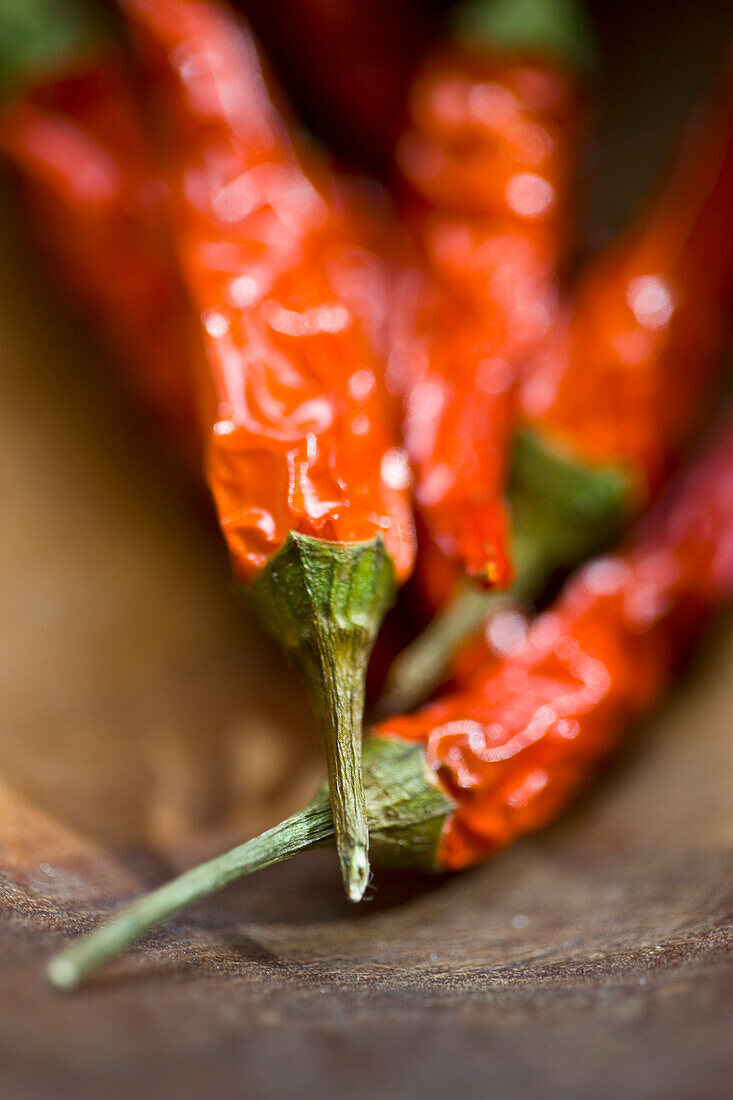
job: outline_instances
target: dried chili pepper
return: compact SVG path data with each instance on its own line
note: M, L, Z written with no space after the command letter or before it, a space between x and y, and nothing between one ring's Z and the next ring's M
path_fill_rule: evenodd
M133 397L155 412L156 424L183 443L187 452L196 432L189 334L189 314L162 208L166 200L166 187L153 173L133 93L118 50L107 46L88 51L75 48L67 37L70 54L63 63L56 57L52 76L47 72L4 106L0 120L0 149L11 161L22 182L21 196L31 224L57 278L57 287L89 316L119 363L121 373Z
M515 410L515 384L520 368L548 331L558 299L557 265L567 245L570 202L579 117L577 74L571 61L590 42L575 0L554 4L555 28L564 28L565 39L542 37L546 16L545 4L524 3L514 24L514 7L501 0L482 0L460 8L460 35L425 59L412 83L409 125L397 144L397 161L408 190L401 205L436 286L419 286L404 310L395 353L405 396L405 439L416 474L415 498L429 535L443 555L485 586L504 585L512 578L506 550L508 533L503 494ZM519 51L519 35L525 35L525 47Z
M407 490L409 479L383 390L383 363L375 350L374 307L357 284L369 266L350 196L294 145L286 123L272 100L251 38L222 8L189 0L163 0L126 6L158 49L153 70L156 94L164 104L174 224L184 282L202 323L189 337L207 436L206 469L239 578L264 622L303 672L321 722L328 758L342 869L351 897L360 897L368 876L366 823L359 765L365 665L382 616L412 564L414 544Z
M670 177L651 211L607 254L596 261L582 281L570 316L561 321L523 380L520 395L522 427L516 439L509 488L519 580L511 596L522 603L534 598L553 572L587 556L614 538L626 521L657 490L713 397L733 280L733 98L729 84L702 121L694 120ZM406 710L440 681L455 645L483 621L493 604L480 594L466 591L439 613L424 633L395 662L387 689L390 707Z
M519 836L552 820L622 741L632 723L648 711L669 684L712 613L733 595L733 416L720 439L701 456L645 521L626 550L588 563L567 586L554 607L539 617L504 660L491 658L452 696L411 715L382 722L364 744L364 773L374 861L386 865L456 871L487 858ZM146 931L237 878L330 839L334 835L326 796L320 796L305 810L256 839L183 875L67 949L50 963L48 974L55 986L71 989Z

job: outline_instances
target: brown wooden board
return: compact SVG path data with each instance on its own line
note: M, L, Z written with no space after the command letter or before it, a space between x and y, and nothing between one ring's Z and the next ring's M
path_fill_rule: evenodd
M107 362L41 285L6 198L0 238L0 499L3 505L0 544L0 1096L46 1100L86 1097L453 1097L687 1100L730 1096L733 1085L733 719L733 631L723 620L693 670L612 775L562 822L477 871L450 879L378 875L369 902L355 910L342 899L334 856L320 851L246 881L180 918L79 994L64 998L45 987L40 969L52 950L127 899L282 816L310 794L319 772L316 737L303 698L277 653L233 600L227 564L204 500L152 447L120 400ZM728 4L598 5L597 13L612 60L600 156L605 182L596 183L594 233L602 237L639 190L725 41ZM608 176L613 159L627 170Z

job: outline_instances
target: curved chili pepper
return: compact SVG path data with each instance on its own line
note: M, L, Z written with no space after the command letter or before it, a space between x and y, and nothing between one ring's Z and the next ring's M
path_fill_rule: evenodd
M260 617L304 675L323 729L342 872L350 897L359 900L368 879L368 839L360 764L365 668L376 633L396 586L411 570L414 548L407 468L384 400L383 367L365 325L338 287L360 244L360 232L345 198L322 167L298 149L268 88L250 32L222 7L204 0L127 0L123 6L140 36L153 101L162 107L160 136L167 144L179 260L188 292L201 320L201 405L208 436L205 467L234 567Z
M561 321L521 383L520 412L524 425L515 443L509 488L519 580L512 595L520 602L532 601L554 571L582 559L617 535L625 523L656 491L700 421L722 363L721 354L733 281L733 99L729 82L724 97L693 124L666 185L651 212L587 272L570 315ZM441 679L455 645L481 625L493 604L473 592L454 600L395 662L388 687L389 703L396 709L407 709Z
M505 4L484 0L463 13L463 38L431 54L412 83L409 125L397 145L397 163L410 190L402 206L437 288L420 289L414 309L406 308L398 345L405 392L405 440L416 473L415 498L430 536L442 554L486 586L507 584L512 577L506 549L508 526L502 497L515 415L515 384L521 367L547 333L557 307L557 266L567 244L570 200L578 124L577 80L568 61L557 60L553 48L544 53L532 37L534 23L526 4L524 30L532 44L518 55L514 40L508 48L500 35L492 37L493 16L506 12ZM573 1L560 4L566 24L578 9ZM540 21L544 5L535 5Z
M413 715L384 721L365 742L364 767L374 862L455 871L484 860L517 837L552 820L625 737L631 723L647 712L666 688L714 610L733 596L733 416L720 440L707 451L654 510L625 551L592 561L567 586L554 607L538 618L503 660L491 659L452 696ZM321 795L307 809L254 840L187 873L147 897L52 960L47 975L60 988L71 989L149 929L239 877L333 837L327 799Z
M165 124L172 133L175 218L180 259L189 292L202 314L213 435L208 470L237 571L249 583L292 530L338 543L362 541L380 532L401 579L410 570L413 547L403 472L380 407L380 369L367 337L337 290L339 267L348 265L361 235L343 198L326 173L297 150L267 88L253 44L245 28L233 22L221 7L196 0L126 0L125 9L144 28L160 51L154 79L166 109ZM286 490L281 502L271 489L282 481Z

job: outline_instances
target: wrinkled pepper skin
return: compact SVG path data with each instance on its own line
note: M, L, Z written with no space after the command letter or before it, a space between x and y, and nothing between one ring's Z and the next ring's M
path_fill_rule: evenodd
M428 532L441 554L482 584L504 586L513 578L507 550L508 525L503 496L516 411L516 382L528 358L535 352L554 321L558 299L558 262L567 248L570 201L580 118L575 82L554 63L454 47L437 51L423 63L411 87L408 127L397 144L396 159L407 189L402 206L434 286L420 289L406 309L397 345L405 393L405 440L416 475L415 497Z
M454 871L482 860L526 832L537 829L555 817L627 734L630 723L648 710L669 685L680 663L713 611L733 593L733 419L719 442L708 450L654 510L626 551L593 560L569 583L555 606L523 632L514 628L508 653L500 660L484 653L484 666L471 672L455 693L409 717L389 719L375 730L378 736L423 743L430 768L457 806L443 827L437 865Z
M171 184L180 260L189 293L203 325L202 398L209 435L207 467L222 526L240 579L249 581L293 531L342 544L382 536L400 580L411 570L414 548L406 463L384 409L382 367L363 323L355 315L346 288L359 260L359 235L345 200L327 176L295 149L286 126L269 93L254 46L245 28L231 21L222 8L193 0L128 0L123 8L144 31L154 65L174 167Z
M162 210L168 194L164 182L155 176L140 123L134 89L114 48L89 59L85 54L51 79L36 82L3 108L0 120L0 148L20 175L22 197L40 246L49 257L59 291L84 308L106 345L111 348L132 397L154 411L156 421L188 450L195 430L192 359L187 338L189 328L188 309Z

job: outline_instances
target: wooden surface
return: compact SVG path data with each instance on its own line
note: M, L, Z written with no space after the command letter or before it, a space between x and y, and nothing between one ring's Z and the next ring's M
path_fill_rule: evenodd
M319 769L313 728L301 695L275 652L232 600L226 563L205 505L164 462L121 408L106 366L38 282L11 215L4 216L0 244L0 498L2 502L0 656L0 1096L45 1100L84 1097L445 1097L727 1098L733 1069L733 810L733 629L723 622L693 671L612 776L563 822L476 872L449 880L379 876L370 902L355 910L342 899L334 857L324 851L263 873L189 913L76 997L54 996L39 977L42 963L67 937L173 872L276 819L309 794ZM640 61L659 37L650 18L640 24L640 50L623 55L623 37L606 7L598 12L625 65L605 125L601 164L624 147L634 166L623 178L627 191L641 188L671 126L632 93L643 85L682 110L701 79L716 38L716 5L702 3L692 38L682 33L681 4L652 78ZM599 236L617 215L618 190L603 181L596 187ZM657 134L639 161L635 115L643 132ZM673 81L674 59L692 55L681 81Z

